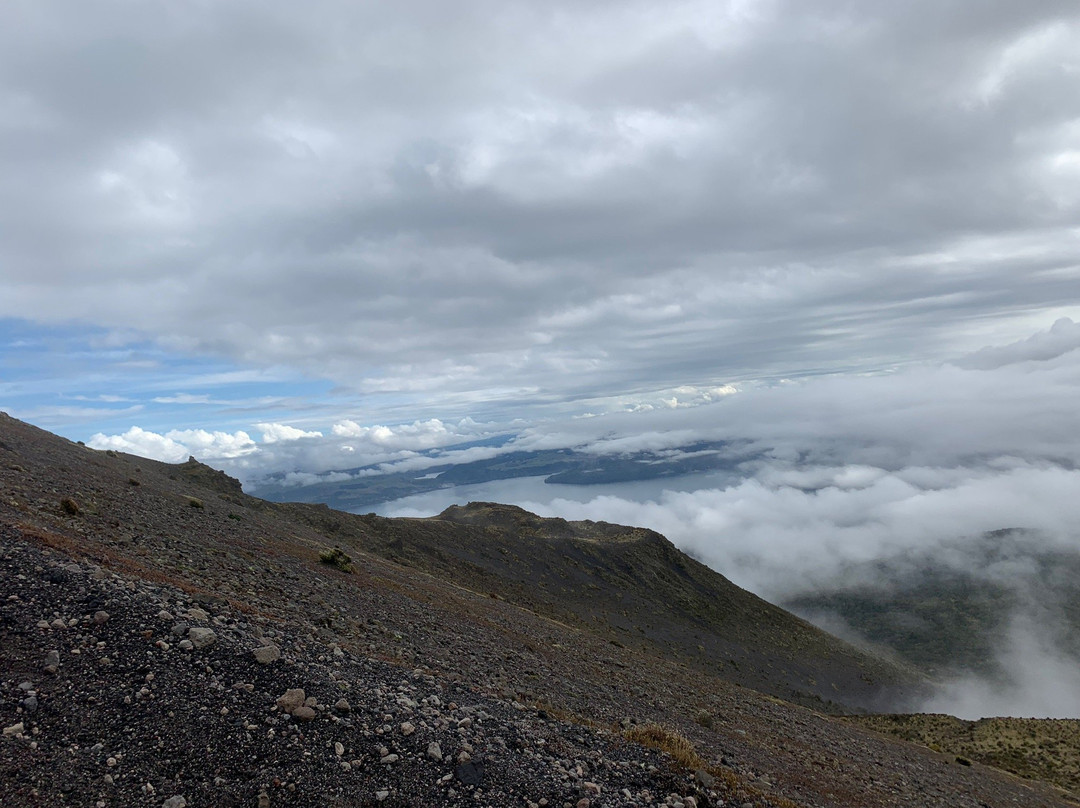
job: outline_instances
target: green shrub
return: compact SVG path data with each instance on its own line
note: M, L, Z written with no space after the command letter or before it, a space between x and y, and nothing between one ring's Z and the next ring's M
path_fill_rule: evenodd
M343 572L352 573L354 570L351 557L339 548L335 548L322 551L319 555L319 558L322 563L332 566Z
M202 500L194 497L188 497L188 503L191 507L199 509L204 509L204 504Z

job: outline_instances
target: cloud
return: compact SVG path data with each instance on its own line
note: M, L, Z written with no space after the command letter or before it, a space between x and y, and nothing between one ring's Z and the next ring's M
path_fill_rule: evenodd
M201 430L173 430L163 435L134 426L123 434L115 435L96 434L87 442L90 447L101 450L112 449L170 463L179 463L187 460L189 456L197 456L200 460L220 463L249 455L256 451L256 444L244 431L234 433L212 432Z
M263 443L267 444L322 437L324 433L317 431L307 431L287 425L274 423L259 423L255 425L263 432Z
M1027 614L1014 617L1005 635L1000 641L999 661L1003 670L1003 677L997 679L975 676L960 677L947 682L937 694L920 707L921 711L951 714L970 721L989 716L1045 718L1076 718L1080 713L1080 671L1076 659L1062 652L1059 639L1048 628L1046 623Z
M387 448L417 450L433 448L460 441L469 430L463 429L469 422L459 423L457 429L449 429L440 419L431 419L410 424L402 424L391 427L383 425L362 426L351 420L347 419L333 425L332 432L337 437L349 438Z
M168 437L133 426L125 434L108 436L100 433L94 435L88 442L89 447L101 450L113 450L125 452L148 458L170 463L184 462L190 455L188 449L180 443Z
M1005 365L1029 361L1049 361L1080 347L1080 325L1068 318L1060 318L1046 331L1040 332L1020 341L1003 346L986 347L960 359L955 363L962 367L987 370L1001 367Z
M362 422L555 415L571 403L616 396L658 409L685 403L679 393L654 399L649 392L832 372L868 371L975 350L990 329L1010 340L1029 330L1032 316L1078 316L1075 92L1080 14L1073 3L992 4L973 17L963 4L718 3L673 2L659 11L640 5L464 1L453 16L432 2L369 6L326 0L302 10L277 0L261 4L41 9L30 19L0 10L0 124L8 134L0 165L0 209L11 230L1 249L0 316L96 324L122 344L146 338L171 351L226 358L242 366L297 368L365 396L381 409Z

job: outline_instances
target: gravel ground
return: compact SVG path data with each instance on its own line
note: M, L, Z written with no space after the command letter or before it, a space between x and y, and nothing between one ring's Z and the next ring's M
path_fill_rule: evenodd
M4 726L4 805L179 806L178 796L190 806L321 805L586 805L722 804L718 794L696 787L692 777L676 773L663 755L622 740L620 736L554 720L544 711L484 696L464 686L442 682L422 668L410 670L325 647L312 636L298 637L224 608L204 610L182 591L116 576L96 566L82 566L11 539L9 530L0 541L0 591L8 593L0 607L4 660L0 715Z

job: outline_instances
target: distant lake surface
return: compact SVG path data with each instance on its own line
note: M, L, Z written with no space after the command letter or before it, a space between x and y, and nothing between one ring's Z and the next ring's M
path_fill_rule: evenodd
M383 516L423 517L436 515L451 505L479 501L488 501L522 506L537 505L550 506L554 500L567 500L584 503L603 496L611 496L639 502L656 501L660 499L664 491L691 491L714 488L725 488L741 481L742 477L727 471L716 471L648 480L592 485L565 485L544 483L545 476L515 478L468 485L455 486L401 498L356 510L363 513L374 512Z

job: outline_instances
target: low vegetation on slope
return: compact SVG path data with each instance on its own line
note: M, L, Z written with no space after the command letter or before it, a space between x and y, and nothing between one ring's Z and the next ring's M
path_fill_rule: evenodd
M946 715L919 715L862 716L850 719L860 725L955 756L960 760L975 761L1027 778L1051 782L1064 789L1075 799L1080 799L1080 721L1057 719L986 718L976 721L967 721Z

